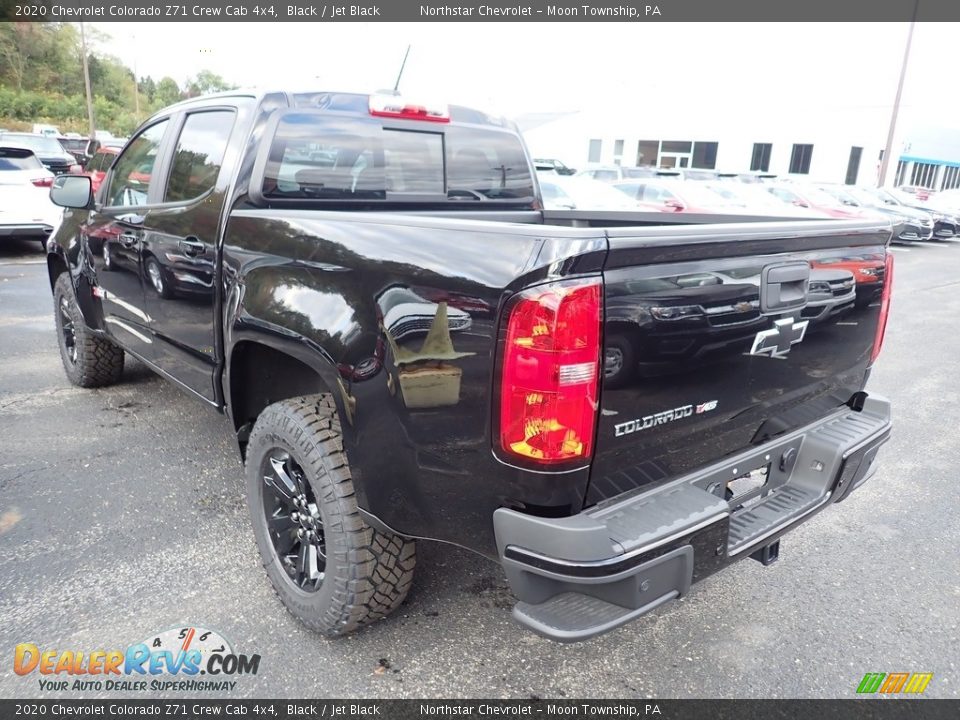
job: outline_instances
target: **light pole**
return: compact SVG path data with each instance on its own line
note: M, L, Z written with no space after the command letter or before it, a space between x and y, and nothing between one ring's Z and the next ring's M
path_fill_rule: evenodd
M80 22L81 41L82 51L82 62L85 86L87 109L89 125L89 138L95 138L95 128L93 104L92 94L87 55L87 49L85 41L84 23Z
M893 149L893 145L902 94L916 20L920 0L915 0L913 12L909 28L905 50L889 126L887 140L882 159L878 181L878 186L883 187L886 182L887 173Z
M135 50L134 49L133 66L134 91L135 109L135 118L138 125L140 121L139 85L138 87L136 54L136 37L134 34L132 38Z

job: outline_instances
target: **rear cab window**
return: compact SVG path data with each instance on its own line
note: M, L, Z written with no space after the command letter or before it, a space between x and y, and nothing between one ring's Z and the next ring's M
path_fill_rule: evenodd
M371 204L390 203L458 203L532 206L535 199L534 183L527 155L517 134L503 128L468 124L381 120L376 117L305 109L284 111L278 119L263 167L260 195L265 202L334 201Z

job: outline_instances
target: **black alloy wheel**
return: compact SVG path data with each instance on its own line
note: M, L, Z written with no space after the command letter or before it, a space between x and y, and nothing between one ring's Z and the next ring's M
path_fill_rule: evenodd
M276 553L291 582L298 588L306 592L316 592L323 582L326 568L326 546L323 524L315 494L302 469L286 450L274 448L266 454L261 466L264 484L263 509L270 538Z

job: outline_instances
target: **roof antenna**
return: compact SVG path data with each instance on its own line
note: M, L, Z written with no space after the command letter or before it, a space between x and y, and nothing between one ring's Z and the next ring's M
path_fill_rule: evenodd
M411 47L412 46L408 44L396 81L393 89L393 93L397 96L400 82Z

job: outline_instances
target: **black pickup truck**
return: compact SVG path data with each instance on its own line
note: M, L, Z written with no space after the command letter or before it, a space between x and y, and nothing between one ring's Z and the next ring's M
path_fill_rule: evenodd
M143 125L119 154L96 196L85 176L57 177L51 199L70 210L47 252L61 354L68 378L79 387L103 386L120 380L127 353L231 419L246 468L246 493L261 560L284 605L308 626L329 636L347 633L398 608L412 583L417 539L453 543L500 561L518 601L513 615L522 624L554 640L579 640L607 631L686 593L693 583L741 558L776 560L780 536L864 483L891 428L889 401L863 391L883 338L891 287L890 227L881 223L633 213L542 210L534 166L514 125L468 108L411 104L398 96L333 93L232 93L186 101L158 113ZM851 257L870 265L874 298L858 304Z

